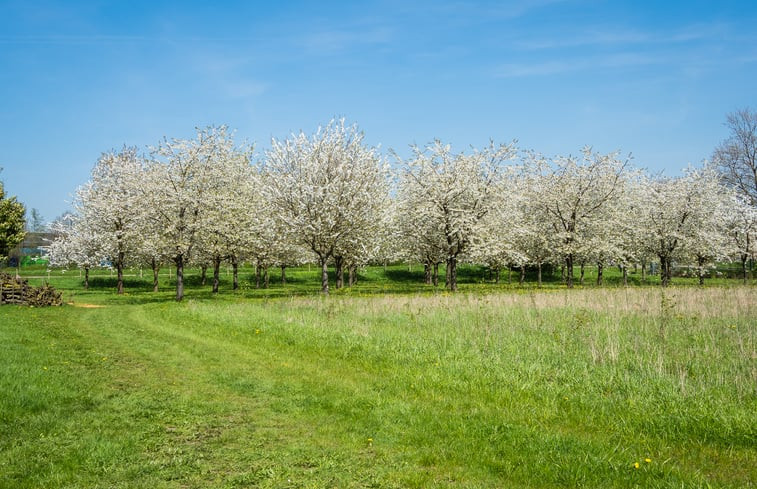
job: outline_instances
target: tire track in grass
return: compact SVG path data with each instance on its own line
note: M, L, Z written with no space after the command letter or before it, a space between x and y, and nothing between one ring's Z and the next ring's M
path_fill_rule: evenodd
M472 452L467 457L483 455L488 459L511 458L511 465L462 458L459 463L457 482L473 469L486 479L502 477L524 482L535 476L532 459L546 456L550 463L540 464L536 471L544 480L586 482L587 474L580 470L555 469L570 466L575 453L602 453L605 443L574 434L545 434L536 429L512 425L512 431L518 435L499 442L495 448L483 449L479 443L466 443L469 426L490 425L497 416L490 411L461 421L450 419L469 410L467 404L458 400L446 404L437 396L432 403L428 396L398 406L394 400L376 403L376 376L386 376L396 365L377 371L364 371L360 362L353 362L338 349L330 350L322 345L311 345L310 349L302 347L282 330L273 341L263 340L264 346L279 349L250 348L251 341L264 338L247 332L246 336L234 337L235 330L219 328L213 319L190 314L186 316L194 320L186 329L171 321L164 324L141 322L142 327L151 326L157 344L147 350L152 354L159 351L174 359L181 358L182 372L178 377L207 391L205 395L222 396L236 406L249 406L250 397L257 395L271 400L266 405L255 404L252 409L263 409L265 418L282 419L275 429L289 423L289 439L276 441L291 444L291 437L312 437L313 433L340 439L331 449L338 449L339 443L353 443L366 433L385 432L384 464L391 468L417 464L433 481L448 470L442 468L459 459L461 450ZM607 477L618 478L626 467L613 459L618 453L610 452L609 456L596 457L591 463ZM403 412L421 423L415 430L417 438L406 438L390 420ZM304 452L323 449L324 444L308 438ZM571 447L567 455L554 450L554 446ZM675 472L668 471L665 476L671 481L677 479ZM297 357L297 366L280 360ZM414 452L409 456L397 454L408 451ZM370 470L376 464L370 464L362 470ZM399 392L383 392L397 397ZM360 464L352 458L348 465ZM198 326L197 319L204 320L203 326ZM299 429L292 430L292 424L300 425ZM478 469L466 466L472 462ZM430 431L433 435L423 434L423 430ZM589 475L589 482L598 477ZM397 472L406 476L407 470Z

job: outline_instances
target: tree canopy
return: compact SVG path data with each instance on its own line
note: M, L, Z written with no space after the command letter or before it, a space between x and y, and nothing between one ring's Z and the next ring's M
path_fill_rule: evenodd
M16 245L22 241L25 235L25 208L23 204L17 201L16 196L7 197L3 184L0 180L0 261L7 259L9 253Z
M461 262L484 264L496 273L504 267L519 267L522 281L527 267L536 267L541 285L541 269L546 263L559 267L567 287L574 286L574 266L580 270L578 281L582 284L585 264L596 265L599 285L605 265L618 265L627 281L627 267L659 262L664 286L670 282L674 265L694 268L701 282L718 260L740 260L746 281L746 262L754 256L757 227L755 203L738 182L724 173L724 157L746 137L737 137L717 151L719 166L707 164L676 177L649 175L615 152L602 154L587 146L576 155L544 156L534 151L519 151L514 143L490 143L482 149L459 151L436 139L425 147L413 146L411 156L389 165L376 148L366 145L362 130L335 119L310 134L297 132L282 140L275 139L261 158L254 158L252 145L238 145L227 126L199 128L194 139L165 139L143 157L135 147L104 153L94 167L91 180L78 190L74 215L53 227L60 236L49 248L53 264L73 263L81 267L111 266L118 270L120 292L125 263L148 263L154 274L154 291L158 288L158 268L169 263L176 267L176 300L183 298L183 267L188 264L213 269L213 292L218 292L220 263L227 262L234 268L234 288L238 288L237 266L245 260L257 268L255 287L268 286L268 268L280 266L284 282L287 265L316 262L321 268L321 291L329 293L329 265L336 269L336 288L342 287L345 267L353 284L358 267L368 263L404 260L423 263L426 283L438 285L438 266L445 264L447 289L457 290L456 266ZM4 206L22 210L14 199L5 199ZM733 121L750 119L748 111Z

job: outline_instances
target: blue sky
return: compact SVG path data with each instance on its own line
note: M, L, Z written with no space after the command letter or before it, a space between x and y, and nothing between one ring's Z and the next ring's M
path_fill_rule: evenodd
M439 138L459 149L518 138L519 146L549 155L575 153L587 143L604 152L616 150L633 154L636 165L673 176L690 163L699 164L728 133L723 125L727 112L757 104L757 2L562 1L442 2L210 2L70 1L0 0L0 164L6 191L50 220L67 208L75 188L85 182L100 153L126 144L144 147L167 137L192 137L195 125L226 124L237 130L237 138L255 142L261 155L272 137L282 138L299 129L311 132L334 116L344 116L365 130L367 142L408 155L407 145Z

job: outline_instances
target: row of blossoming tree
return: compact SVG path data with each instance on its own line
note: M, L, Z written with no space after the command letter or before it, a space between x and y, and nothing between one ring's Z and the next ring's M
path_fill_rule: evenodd
M385 159L375 147L367 146L358 127L335 119L311 135L300 132L282 140L274 139L262 158L255 158L253 146L237 145L227 126L198 129L195 139L167 139L143 154L131 147L102 154L93 169L90 181L78 189L71 218L57 224L58 238L48 247L52 265L77 265L85 270L106 264L117 270L118 292L123 293L123 268L140 263L151 266L157 291L159 267L170 264L176 268L176 300L183 299L183 272L188 263L213 272L213 291L218 291L220 266L226 262L233 270L233 288L237 288L239 263L253 263L267 284L269 267L280 267L283 281L287 266L317 262L322 271L322 292L329 293L328 266L336 267L336 288L342 287L345 271L350 285L354 282L357 268L370 262L405 261L423 263L426 283L438 284L438 267L444 263L446 287L456 291L458 262L482 263L496 271L504 267L535 267L540 285L543 265L560 266L568 288L574 285L574 266L596 265L600 284L604 267L612 263L622 269L625 282L629 266L659 263L662 285L670 283L673 262L691 264L703 280L707 267L720 260L740 261L745 281L757 229L757 207L724 184L715 167L689 168L681 177L650 176L616 153L600 154L587 147L579 155L548 158L533 151L518 151L514 142L457 152L438 140L425 147L413 147L409 159L393 153Z

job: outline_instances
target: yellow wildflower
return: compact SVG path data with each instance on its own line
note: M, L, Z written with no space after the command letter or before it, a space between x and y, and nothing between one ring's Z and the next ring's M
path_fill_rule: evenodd
M633 465L633 466L635 469L639 469L640 465L639 462L635 462Z

